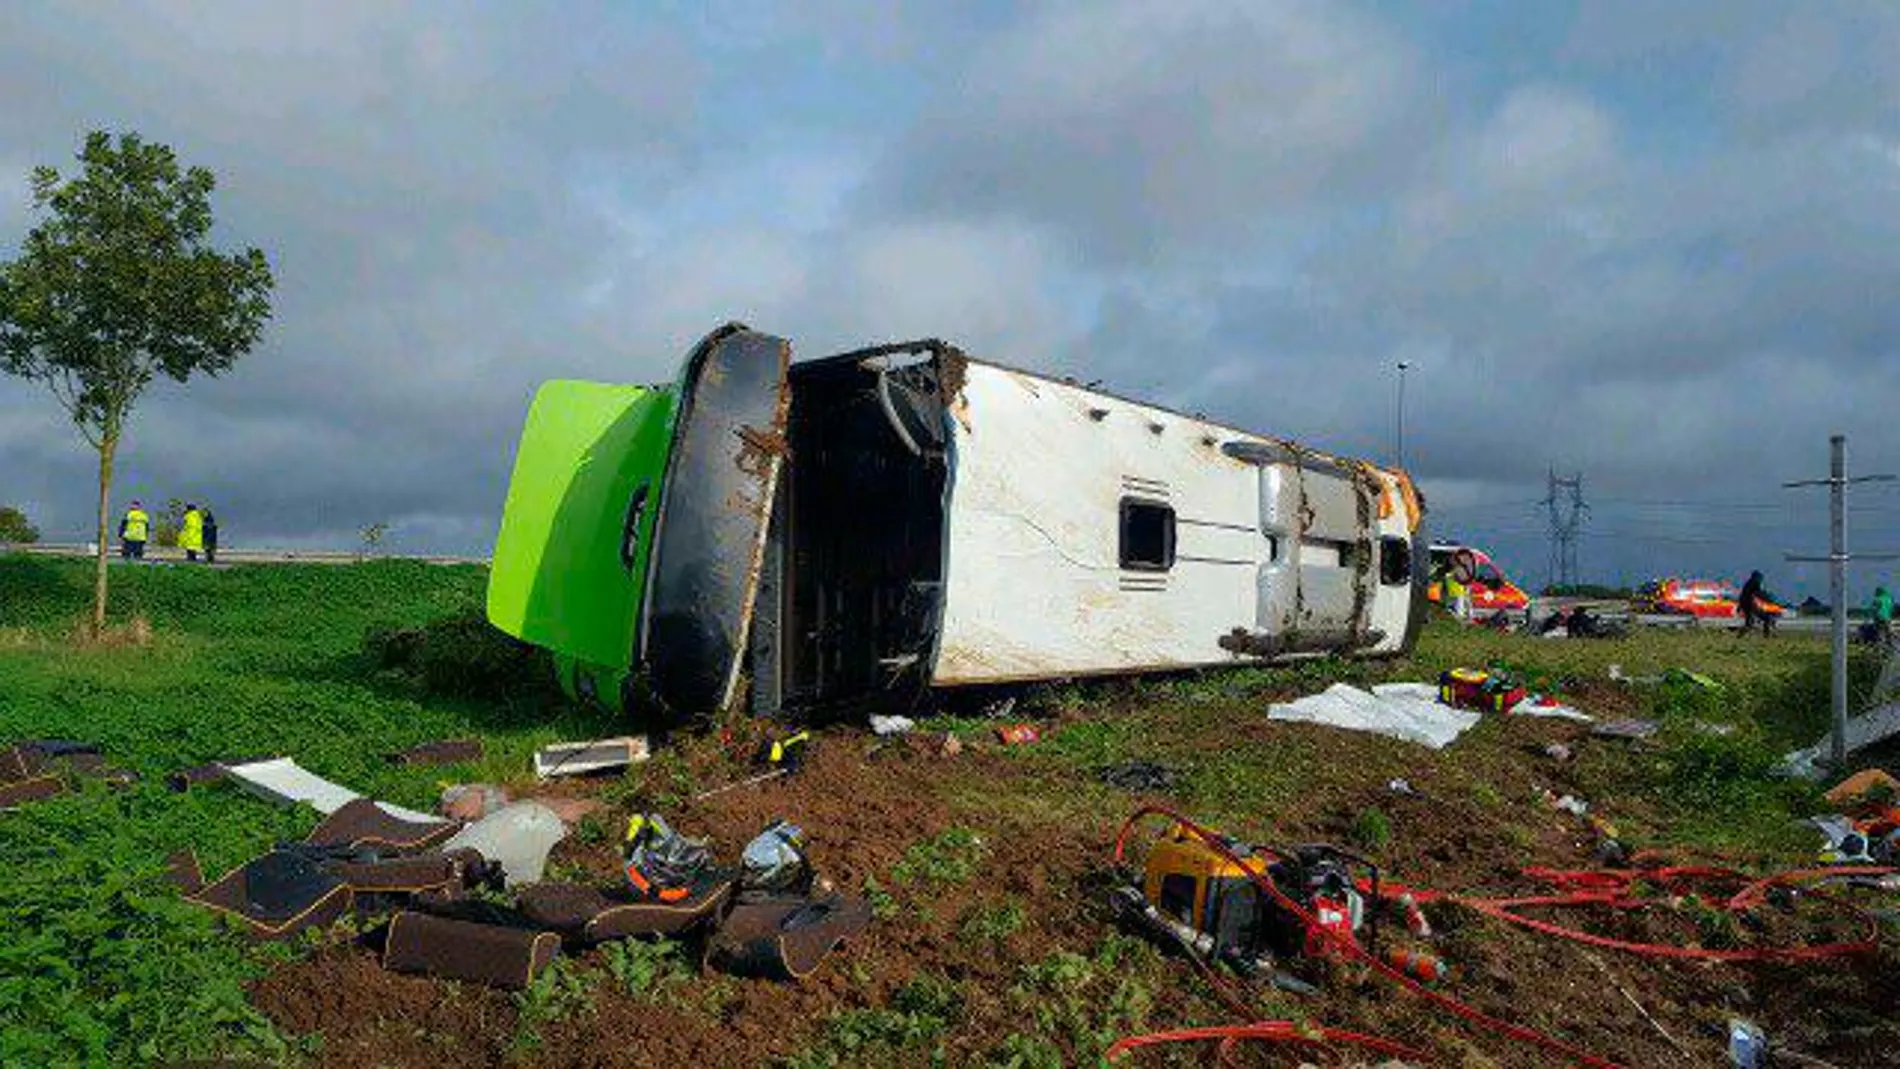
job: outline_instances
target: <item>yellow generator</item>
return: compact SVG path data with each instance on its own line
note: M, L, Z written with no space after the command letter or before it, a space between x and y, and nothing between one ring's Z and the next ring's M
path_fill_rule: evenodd
M1349 864L1371 865L1329 845L1297 846L1284 856L1226 837L1221 841L1233 861L1177 823L1148 852L1140 889L1125 887L1116 893L1116 908L1141 926L1203 958L1223 960L1246 973L1266 968L1276 959L1317 952L1325 940L1253 882L1255 874L1265 878L1315 918L1321 928L1357 933L1365 919L1364 900L1355 888Z

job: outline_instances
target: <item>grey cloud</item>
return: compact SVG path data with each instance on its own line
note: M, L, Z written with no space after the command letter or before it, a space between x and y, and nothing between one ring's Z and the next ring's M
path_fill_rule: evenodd
M1242 5L1156 0L1121 0L1110 4L1046 6L974 55L949 92L892 152L872 183L872 197L889 211L994 216L1052 227L1091 258L1145 263L1183 253L1203 243L1228 253L1273 229L1277 213L1387 190L1404 179L1409 154L1434 123L1429 84L1403 39L1341 7L1280 0Z
M623 196L657 195L684 182L698 165L703 142L694 127L703 72L674 29L575 10L555 24L504 8L467 19L458 8L159 6L8 9L0 24L0 94L25 104L0 116L0 156L65 164L85 127L137 128L219 173L220 239L265 246L280 284L267 341L226 378L154 394L141 409L122 464L128 494L208 496L223 503L227 524L276 537L332 537L369 521L435 513L479 516L492 529L513 436L533 383L560 365L580 313L570 296L611 243L594 210L570 195L570 184L607 174ZM75 437L24 466L25 497L52 502L49 527L69 536L83 527L89 465ZM0 384L0 420L16 425L46 400L24 384ZM465 536L454 548L479 550L487 535Z
M831 0L815 9L730 1L653 21L567 8L556 21L514 9L0 8L0 100L0 162L64 161L86 125L134 126L218 170L224 235L272 250L282 286L269 343L225 379L156 393L142 411L125 473L127 492L209 495L233 531L262 541L341 541L361 523L394 519L402 546L482 551L497 515L512 443L533 386L548 376L662 379L703 329L732 316L790 335L806 355L896 336L945 335L982 353L1359 455L1390 454L1395 361L1414 363L1407 450L1450 529L1490 540L1541 579L1540 497L1545 468L1582 469L1600 499L1585 566L1604 572L1743 569L1822 538L1815 501L1784 501L1778 481L1817 473L1829 431L1846 430L1860 462L1897 467L1900 210L1900 17L1878 4L1584 5L1570 25L1488 37L1437 15L1429 39L1381 10L1282 0L1233 7L1132 0L1085 6L889 7ZM67 532L84 523L88 459L34 390L0 382L0 496L31 501ZM1870 503L1860 544L1900 543L1893 516ZM1658 500L1742 502L1746 510L1631 504ZM1451 54L1470 40L1496 53Z

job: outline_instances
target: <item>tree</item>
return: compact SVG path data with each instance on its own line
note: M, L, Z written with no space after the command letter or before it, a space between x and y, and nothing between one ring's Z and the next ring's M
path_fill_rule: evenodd
M362 527L358 530L361 542L358 554L359 561L365 559L376 550L389 529L389 524L385 522L376 522Z
M30 521L23 511L13 506L0 506L0 543L33 543L39 540L40 532Z
M42 220L25 237L18 260L0 261L0 370L45 383L99 456L98 529L93 628L104 629L107 601L107 563L113 465L134 404L145 388L160 374L182 383L195 374L217 376L256 345L269 314L273 277L263 253L254 247L225 255L208 246L214 176L203 167L182 168L171 148L128 133L115 138L98 130L86 136L78 173L67 179L44 165L30 175L33 207Z

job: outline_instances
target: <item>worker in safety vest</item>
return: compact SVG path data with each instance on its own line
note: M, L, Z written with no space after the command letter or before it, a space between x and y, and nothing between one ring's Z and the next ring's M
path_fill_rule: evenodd
M1467 550L1460 550L1454 555L1452 564L1444 576L1444 588L1447 602L1454 616L1462 622L1470 623L1473 616L1472 596L1470 584L1475 575L1476 566L1475 557Z
M1871 600L1869 613L1877 641L1885 644L1893 639L1895 612L1895 600L1885 586L1877 586Z
M178 536L178 547L186 552L187 561L197 561L204 547L203 536L203 515L195 504L188 504L183 515Z
M121 557L127 560L142 560L150 528L150 517L143 509L140 501L133 499L121 522L118 532L121 542Z

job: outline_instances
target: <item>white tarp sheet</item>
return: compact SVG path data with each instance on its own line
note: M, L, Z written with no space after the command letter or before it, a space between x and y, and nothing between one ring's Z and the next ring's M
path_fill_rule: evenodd
M278 758L250 763L226 766L226 773L253 793L272 801L288 804L308 804L327 815L360 797L357 793L308 771L289 758ZM440 817L379 801L376 805L390 815L404 820L427 823L443 823Z
M1268 719L1323 724L1349 730L1366 731L1417 743L1436 749L1443 748L1482 718L1479 713L1451 707L1438 702L1436 687L1425 683L1392 683L1375 685L1370 693L1341 682L1320 693L1269 708Z

